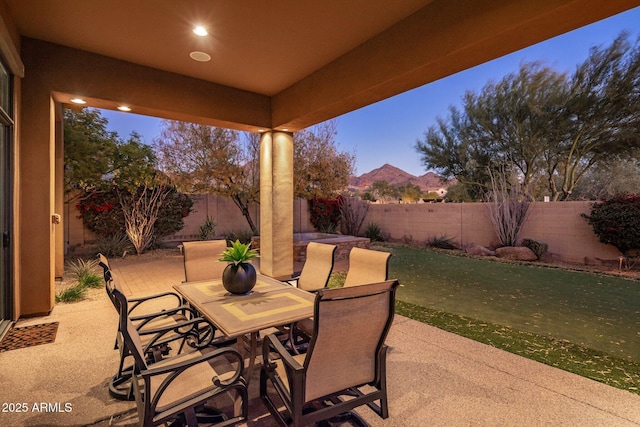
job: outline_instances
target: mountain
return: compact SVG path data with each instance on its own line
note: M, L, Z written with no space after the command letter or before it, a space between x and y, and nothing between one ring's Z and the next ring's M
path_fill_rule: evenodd
M385 180L391 184L396 185L404 184L408 182L418 185L422 191L435 191L441 188L446 188L449 184L441 181L441 177L433 172L428 172L424 175L418 176L413 175L406 172L401 169L389 164L384 165L371 171L356 177L352 177L349 183L349 187L363 191L370 187L373 182L381 180Z

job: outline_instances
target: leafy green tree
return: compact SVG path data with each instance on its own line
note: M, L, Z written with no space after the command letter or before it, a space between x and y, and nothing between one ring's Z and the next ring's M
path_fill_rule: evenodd
M164 120L161 135L153 142L159 161L159 167L180 190L189 193L211 193L230 198L240 210L254 234L259 233L249 210L250 203L259 201L259 135L255 134L246 136L244 146L237 131L192 123Z
M108 122L96 109L85 108L81 110L64 110L65 193L70 194L76 192L75 197L79 198L77 205L86 226L100 236L108 236L124 229L139 254L161 237L177 231L183 227L183 218L190 212L193 202L188 196L176 192L175 188L164 185L165 178L156 170L156 158L152 148L142 142L139 133L133 132L127 140L120 139L117 133L107 130ZM140 209L144 200L154 200L152 209Z
M417 141L416 147L426 168L435 170L446 178L457 178L472 198L480 200L489 187L489 173L506 164L516 168L520 185L531 200L549 193L554 201L568 199L586 172L595 165L637 149L640 145L640 134L636 131L640 125L640 54L638 42L631 44L626 33L622 33L608 48L592 47L589 58L570 76L558 73L537 63L524 63L518 73L506 75L500 82L487 84L479 94L466 92L462 111L451 106L448 119L438 118L437 123L426 131L423 139Z
M640 162L635 159L612 159L606 162L602 162L587 171L574 190L571 198L577 200L602 200L609 199L617 195L634 194L640 187Z
M398 188L392 185L386 180L379 180L373 182L369 190L374 196L378 200L385 202L396 200L400 197L399 193Z
M593 228L594 232L599 238L601 242L615 246L624 256L637 256L640 249L640 195L636 194L637 195L617 196L599 203L595 203L592 207L590 215L582 215L589 223Z
M64 149L65 171L65 190L67 194L78 190L87 192L108 190L115 186L122 188L132 189L144 184L151 185L153 181L157 179L156 160L152 147L142 143L140 134L133 132L127 140L122 140L115 131L107 131L108 121L97 109L85 108L80 110L64 109Z
M65 193L103 187L105 177L113 172L113 159L117 148L118 140L117 133L107 130L108 119L102 117L99 110L87 108L79 110L64 109L63 115L64 119L64 173Z
M399 196L403 202L408 203L414 203L421 199L422 195L422 190L418 185L410 183L406 183L399 186L398 189Z
M347 187L349 179L354 170L355 156L346 152L341 152L336 142L337 132L337 124L335 120L331 120L294 133L294 196L308 199L319 198L331 198Z

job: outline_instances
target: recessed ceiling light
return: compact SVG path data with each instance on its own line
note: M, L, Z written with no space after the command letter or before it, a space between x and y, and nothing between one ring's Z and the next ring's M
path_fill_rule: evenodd
M193 30L194 34L203 37L208 35L208 31L202 26L196 26Z
M190 52L190 56L193 60L201 62L206 62L211 60L211 56L209 54L202 52L198 51Z
M80 98L75 98L71 99L71 102L75 104L78 104L83 105L81 104L86 104L86 101Z
M130 112L131 110L131 108L125 105L120 105L122 106L118 106L117 109L124 112Z

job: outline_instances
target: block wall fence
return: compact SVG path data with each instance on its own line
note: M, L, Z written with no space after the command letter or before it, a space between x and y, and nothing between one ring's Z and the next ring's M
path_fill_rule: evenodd
M385 237L392 240L422 243L434 237L451 237L456 244L463 246L473 243L492 248L498 244L498 240L491 226L486 207L483 203L427 203L423 204L371 204L361 233L371 221L379 225ZM537 202L532 204L529 217L521 234L521 238L531 238L549 245L549 251L558 259L570 262L583 263L586 257L614 260L621 254L614 247L600 243L589 225L580 214L590 212L591 202ZM217 225L215 234L222 235L227 231L245 230L249 228L239 210L231 200L211 195L195 196L193 212L185 219L185 227L180 231L164 240L169 244L197 239L199 226L203 224L207 216L212 216ZM96 236L84 228L74 205L65 205L65 239L67 243L67 253L72 253L93 242ZM310 222L307 201L299 198L294 204L294 232L307 232L314 231ZM259 206L255 205L250 208L254 222L259 225Z

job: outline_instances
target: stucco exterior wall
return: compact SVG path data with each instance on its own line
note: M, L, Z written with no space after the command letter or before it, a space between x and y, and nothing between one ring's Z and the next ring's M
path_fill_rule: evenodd
M371 222L379 225L385 237L394 240L422 243L434 237L451 237L458 245L465 246L473 243L488 247L498 246L498 240L487 216L486 206L481 203L437 203L433 204L372 204L362 230ZM590 211L591 202L532 203L530 214L521 234L521 238L529 238L549 244L549 251L559 259L571 262L584 262L585 257L615 260L620 254L614 247L600 243L589 225L580 215ZM197 240L199 227L208 215L213 217L217 225L215 234L222 235L228 231L249 229L245 220L231 200L211 195L194 196L194 211L186 218L183 230L164 239L169 242ZM69 247L76 247L91 243L96 237L83 227L73 206L68 206L74 211L69 217ZM309 220L308 204L306 200L299 199L294 202L294 232L311 232L313 228ZM259 207L255 205L250 208L254 221L259 224Z
M220 236L230 231L249 230L248 224L234 203L229 199L211 195L192 195L194 202L193 210L185 220L183 229L171 236L167 236L164 240L170 243L194 240L198 239L199 228L204 222L208 216L213 217L216 226L215 233ZM75 202L65 204L65 235L68 255L77 252L83 252L84 246L92 244L97 237L82 224ZM294 203L293 213L294 221L294 233L313 231L313 227L309 221L308 202L302 199L296 199ZM260 210L257 204L250 205L250 210L254 223L260 224Z
M438 237L452 238L458 245L465 246L473 243L489 247L498 245L498 241L487 214L486 206L481 203L440 204L372 204L364 224L375 223L379 225L385 237L395 240L402 240L416 242L424 242L431 238ZM591 202L550 202L550 203L532 203L530 215L521 233L521 238L530 238L549 244L549 251L560 259L571 262L584 262L585 257L607 259L616 259L620 254L614 247L600 243L589 225L580 215L590 211Z

